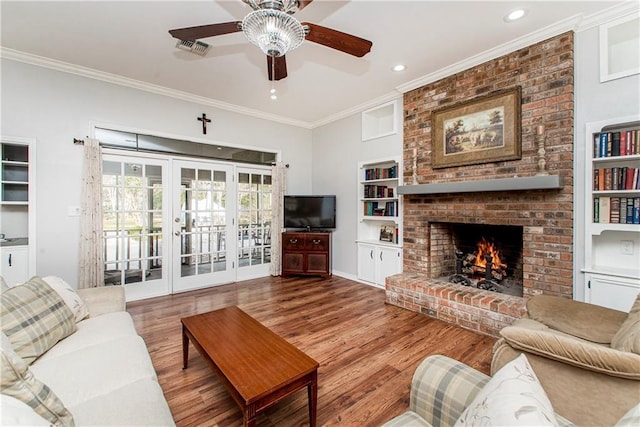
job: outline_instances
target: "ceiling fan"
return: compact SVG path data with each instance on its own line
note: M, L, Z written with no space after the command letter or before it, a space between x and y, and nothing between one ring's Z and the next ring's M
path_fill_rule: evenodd
M243 20L169 30L171 36L185 42L193 42L200 39L243 31L250 42L258 46L267 56L268 80L280 80L287 77L285 53L298 47L305 39L346 53L360 58L370 51L372 42L349 34L307 22L300 22L291 15L309 5L314 0L241 0L253 9Z

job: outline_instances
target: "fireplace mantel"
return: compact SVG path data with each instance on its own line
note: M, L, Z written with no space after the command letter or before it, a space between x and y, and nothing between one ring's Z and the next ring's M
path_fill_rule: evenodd
M539 175L541 176L520 177L466 181L423 184L416 184L399 186L398 189L399 194L411 195L416 194L466 193L494 191L515 191L530 190L553 189L562 189L561 177L557 175Z

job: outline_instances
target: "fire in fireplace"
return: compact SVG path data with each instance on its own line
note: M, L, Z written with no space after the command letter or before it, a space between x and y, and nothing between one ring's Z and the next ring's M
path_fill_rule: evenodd
M432 245L432 250L436 247L442 254L445 260L455 259L454 263L448 268L444 268L439 272L444 276L442 280L464 285L521 297L523 293L522 284L523 280L522 227L514 226L505 226L449 223L439 223L437 227L439 233L434 233L440 236L438 245ZM443 262L444 267L449 263Z
M501 292L501 283L507 276L507 264L503 263L499 251L493 243L488 241L483 236L481 240L477 245L477 250L465 255L462 251L456 250L456 272L451 278L452 282L462 284L466 286L475 286L482 289Z

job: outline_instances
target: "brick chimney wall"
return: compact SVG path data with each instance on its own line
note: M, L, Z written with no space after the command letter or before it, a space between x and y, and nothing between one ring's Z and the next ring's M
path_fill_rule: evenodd
M405 277L415 284L416 277L435 278L430 266L438 261L430 259L431 222L455 222L479 224L518 225L523 227L523 298L540 293L571 298L573 294L573 195L574 41L573 32L568 32L524 48L406 93L404 97L404 134L403 151L405 186L412 183L413 150L417 149L417 184L534 176L537 171L537 148L535 144L535 133L538 125L545 125L547 170L554 175L560 175L563 187L559 190L543 190L417 195L403 196L403 260ZM517 86L522 88L521 121L522 159L474 165L432 169L431 112L464 101ZM402 302L398 305L416 305L415 300L411 304ZM515 308L516 316L524 311ZM395 292L390 299L398 301Z

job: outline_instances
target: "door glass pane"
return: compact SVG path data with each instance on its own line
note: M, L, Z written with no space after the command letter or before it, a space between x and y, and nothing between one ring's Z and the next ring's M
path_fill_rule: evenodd
M200 169L181 168L181 184L182 188L181 203L181 277L191 276L226 270L226 249L224 244L226 224L226 214L224 204L224 194L226 190L226 173L212 169L198 168Z
M239 268L271 262L271 178L268 171L238 172L237 206L238 216L238 256Z
M113 161L103 161L103 243L105 272L104 276L106 284L126 284L143 282L162 278L163 272L161 258L162 239L163 235L162 224L162 197L163 187L161 166Z

